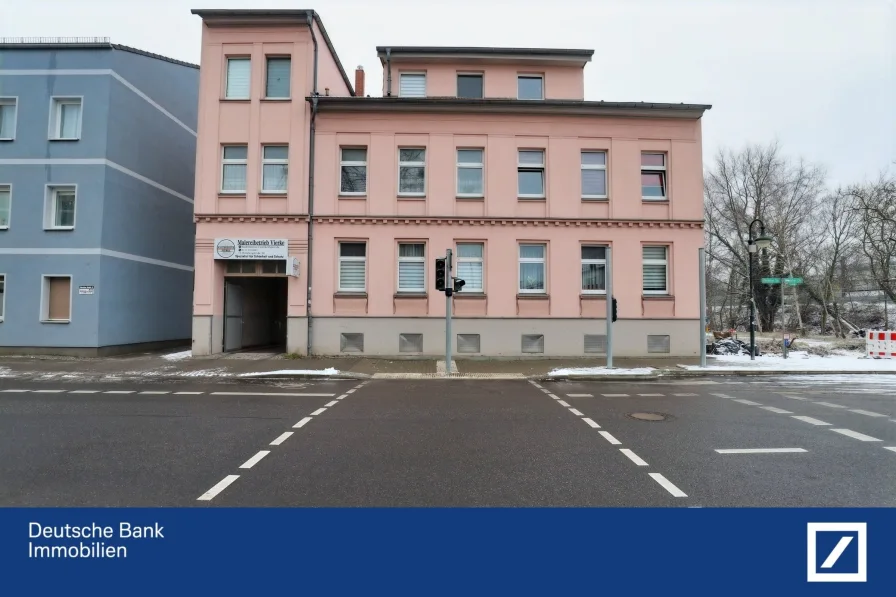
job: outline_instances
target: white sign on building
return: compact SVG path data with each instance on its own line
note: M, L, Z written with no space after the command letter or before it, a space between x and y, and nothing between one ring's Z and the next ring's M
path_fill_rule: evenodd
M214 259L219 260L288 260L288 239L258 239L236 238L217 238L214 242Z

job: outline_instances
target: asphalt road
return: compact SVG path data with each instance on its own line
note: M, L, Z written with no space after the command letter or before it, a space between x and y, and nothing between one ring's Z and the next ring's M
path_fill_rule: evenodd
M480 380L336 381L220 384L213 381L121 383L0 380L0 506L657 506L680 507L745 506L896 506L896 383L889 377L789 378L726 378L669 382L544 382Z

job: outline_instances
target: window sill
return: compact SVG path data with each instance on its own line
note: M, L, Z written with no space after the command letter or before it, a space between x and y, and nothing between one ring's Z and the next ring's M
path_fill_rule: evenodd
M457 195L456 198L457 200L472 201L484 201L485 198L484 195Z
M246 191L235 191L231 192L225 191L219 191L218 196L220 198L246 198Z
M45 227L44 230L47 231L70 231L74 230L75 226L68 226L66 227Z
M284 197L288 195L287 191L267 191L263 190L258 192L260 196L265 196Z
M424 291L425 292L396 292L393 296L393 298L403 298L416 299L427 298L428 294Z
M4 231L9 229L9 226L7 225L5 226L0 226L0 231Z
M483 299L488 297L484 292L480 292L460 291L462 292L452 294L452 298L459 299Z
M542 300L548 300L550 296L546 293L517 293L517 299Z
M404 194L398 194L396 199L403 200L426 200L426 195Z
M518 196L518 201L546 201L546 196Z
M47 139L50 141L57 142L73 142L80 141L80 137L76 138L51 138Z
M661 198L642 197L642 202L653 203L668 203L669 199L665 197Z
M67 324L71 323L71 322L70 318L66 320L41 320L41 323L48 324Z
M660 300L665 301L674 300L674 296L667 294L642 294L642 300Z
M282 98L272 97L265 97L260 100L262 102L270 102L274 103L283 102L291 102L293 98L289 97Z
M234 103L250 103L252 98L229 98L223 97L219 99L221 102Z
M601 293L580 293L580 299L587 300L606 300L606 293L605 292Z
M0 142L11 142L15 140L14 138L0 138Z
M606 196L602 197L592 196L585 196L581 198L583 202L608 202L609 198Z
M339 199L358 200L367 200L367 193L359 194L352 194L340 193L338 196Z
M351 292L353 291L338 291L333 295L337 298L367 298L367 292L365 291Z

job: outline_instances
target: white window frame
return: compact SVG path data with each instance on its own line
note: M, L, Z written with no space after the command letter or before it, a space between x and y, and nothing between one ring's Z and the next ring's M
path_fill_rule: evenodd
M397 242L396 249L397 254L396 279L396 293L405 294L425 294L427 278L426 273L426 261L427 249L425 241L402 240ZM422 286L417 288L400 288L400 264L403 262L423 263L423 278ZM423 256L419 257L400 257L400 245L423 245Z
M484 72L480 71L479 72L469 71L458 71L456 74L456 97L463 99L485 99L484 78ZM459 92L459 76L475 77L479 77L482 83L482 95L478 98L461 98Z
M42 274L41 278L40 323L63 324L71 323L73 314L73 300L74 292L73 276L70 274ZM68 319L49 319L49 278L68 278L70 282L69 310Z
M413 98L427 97L428 88L427 71L403 71L399 73L399 79L398 83L399 97L415 97ZM403 76L416 76L423 77L423 95L402 95L401 90L402 86L401 83Z
M0 315L0 323L4 322L5 314L5 304L7 292L8 281L6 273L0 273L0 283L2 286L3 291L0 295Z
M669 283L670 278L669 273L669 267L670 245L658 244L644 244L642 247L642 293L645 295L656 295L665 296L670 294ZM665 288L662 290L648 290L644 289L643 265L663 265L665 270ZM643 256L643 248L660 247L664 249L665 259L645 259Z
M233 55L233 56L225 56L225 65L223 98L227 100L248 100L251 98L252 76L252 61L250 56ZM232 60L235 61L244 61L249 63L249 84L247 87L245 96L232 96L228 95L229 65Z
M78 201L78 184L69 184L51 183L45 185L44 220L44 230L52 230L65 231L74 230L76 226L76 222ZM59 191L73 191L75 196L75 205L73 217L73 222L71 226L59 226L55 225L57 208L57 199Z
M469 198L483 198L485 195L486 178L484 169L485 159L485 148L479 147L457 147L455 152L456 158L456 197ZM461 169L479 169L482 173L482 192L478 193L461 193L459 189L460 178L459 174ZM460 162L460 151L480 151L482 155L481 162L477 163L473 162Z
M518 242L518 263L517 267L518 289L518 294L547 294L547 244L536 242ZM542 263L544 287L543 289L523 289L522 284L521 269L520 265L524 263ZM523 246L539 246L543 247L543 258L523 258L521 254Z
M427 173L426 162L428 155L428 151L426 147L416 146L404 146L398 148L397 188L399 197L425 197L426 193L428 180ZM401 190L401 177L400 173L402 167L406 167L423 168L423 192L406 192ZM414 161L401 161L401 150L422 150L424 154L422 162Z
M248 144L223 144L221 147L220 160L221 158L220 172L219 193L223 195L245 195L248 189L236 190L226 190L223 188L224 178L224 173L225 165L243 165L246 169L246 183L244 186L248 187ZM229 147L246 147L246 158L236 159L225 159L225 150Z
M640 169L640 173L649 172L657 172L662 173L663 187L664 195L657 197L651 197L643 196L643 183L641 183L642 189L642 201L667 201L669 193L669 185L667 169L668 163L668 153L660 151L642 151L640 155L642 162ZM643 165L643 155L663 155L663 166L647 166Z
M339 147L340 170L339 171L339 196L366 196L369 180L368 176L369 172L369 148L366 146L354 146L348 145ZM362 165L365 169L365 187L363 191L343 191L341 186L342 180L342 171L343 167L358 167ZM364 149L366 158L365 161L348 161L343 159L343 150L348 149Z
M517 99L523 101L540 101L545 99L545 75L538 73L517 73L517 80L518 86L517 95ZM541 97L537 98L529 99L524 99L519 97L519 82L521 78L541 79Z
M584 243L580 245L580 253L581 265L604 265L605 269L605 281L606 279L606 263L606 253L604 259L586 259L581 257L581 252L585 247L607 249L608 245L596 243ZM605 288L602 290L592 290L584 288L584 282L581 278L582 275L580 270L580 289L582 294L595 295L606 295L606 280L605 283Z
M277 54L265 55L265 66L264 99L272 101L287 101L291 100L292 69L291 55ZM268 96L269 78L269 65L271 60L285 60L289 61L289 84L287 96ZM251 72L251 65L250 67L250 74Z
M0 230L8 230L11 225L11 216L13 196L13 184L0 184L0 192L4 191L8 192L9 198L9 202L7 212L7 225L0 224Z
M48 139L52 141L77 141L81 139L83 127L84 109L84 96L52 96L50 99L50 115L49 122ZM72 137L61 137L62 111L63 105L79 105L79 111L78 124L76 135Z
M368 269L369 242L366 240L353 240L348 239L338 241L337 248L337 292L352 293L366 293L367 289ZM364 285L363 289L351 288L343 288L342 285L341 270L342 272L341 263L344 261L352 261L357 262L359 261L364 263ZM365 247L365 255L362 257L343 257L341 254L341 244L363 244Z
M485 243L481 241L456 241L455 248L456 259L458 263L480 263L482 286L477 288L470 285L468 280L465 280L465 284L460 293L478 293L485 294L485 288L486 279L485 268ZM461 257L459 249L460 245L479 245L482 249L482 257ZM459 271L459 266L456 270Z
M546 175L546 150L542 148L517 148L518 160L518 173L517 182L518 190L517 197L524 199L546 199L546 193L547 184ZM542 176L542 194L522 194L519 185L519 172L524 170L541 170ZM531 164L524 164L520 162L520 152L541 152L542 158L540 166Z
M581 170L601 170L605 172L605 193L601 195L584 194L584 188L581 189L581 198L586 199L603 200L608 199L609 180L608 173L608 150L595 150L583 149L580 153L580 164ZM600 153L604 155L604 165L586 164L582 159L582 155L587 153ZM580 185L581 183L581 174L580 176Z
M11 106L14 112L14 116L12 120L12 130L10 136L0 136L0 141L11 141L15 140L17 128L18 110L18 97L10 96L0 96L0 107L9 107ZM2 117L0 117L0 123L2 123ZM2 134L2 130L0 130L0 134Z
M289 180L288 176L289 158L289 144L284 144L272 143L262 145L261 150L262 165L261 176L261 188L260 192L263 194L268 194L283 195L287 194ZM264 188L264 183L265 179L264 172L264 167L268 165L285 165L287 170L286 184L286 188L282 189L268 189ZM265 158L265 149L269 147L274 147L287 148L287 158ZM223 166L222 168L222 180L223 178Z

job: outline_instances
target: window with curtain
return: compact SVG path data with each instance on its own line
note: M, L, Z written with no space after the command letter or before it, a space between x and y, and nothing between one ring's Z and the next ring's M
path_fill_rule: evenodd
M339 246L339 273L338 290L346 292L364 292L366 288L366 242L342 242Z
M646 200L665 200L667 195L666 182L666 165L665 154L661 153L642 153L641 158L641 174L642 198Z
M462 293L480 293L484 292L484 243L457 243L457 257L456 261L457 267L457 277L465 281L465 285L461 290Z
M82 102L80 98L54 98L53 103L51 130L52 138L58 140L72 140L79 139L81 134L82 112Z
M426 73L400 73L399 93L400 97L426 97Z
M457 149L457 196L464 197L482 197L484 194L484 181L483 177L484 163L484 149Z
M11 187L7 185L8 186L0 186L0 228L6 228L9 226L11 207Z
M425 148L401 148L399 151L399 186L398 191L400 195L420 196L425 194Z
M518 150L518 196L522 198L536 198L541 199L545 197L545 165L544 150Z
M263 147L262 182L262 192L271 193L285 193L287 190L288 176L288 146L279 146L269 145Z
M607 198L607 185L606 152L602 151L581 151L581 173L582 197L588 199L603 199Z
M246 145L223 146L222 159L222 178L221 191L224 193L246 193L247 147Z
M425 279L425 245L422 243L399 243L398 268L398 292L426 292Z
M64 185L66 186L53 186L47 187L47 194L45 198L44 229L59 229L66 230L74 228L75 224L76 196L76 186Z
M362 195L366 194L367 171L367 148L341 148L341 154L340 171L341 175L340 190L340 194L345 195Z
M606 290L606 248L602 246L582 246L581 250L582 284L582 292L588 294L605 294Z
M290 85L291 59L288 57L268 57L266 63L266 76L265 97L271 99L282 99L290 97Z
M545 293L546 287L546 273L545 261L546 247L542 244L521 244L519 247L519 293Z
M644 294L668 294L668 247L664 246L645 246L642 248L643 256L643 290Z
M250 80L251 62L249 57L241 57L239 58L227 58L227 64L225 90L225 99L249 99L250 95Z

